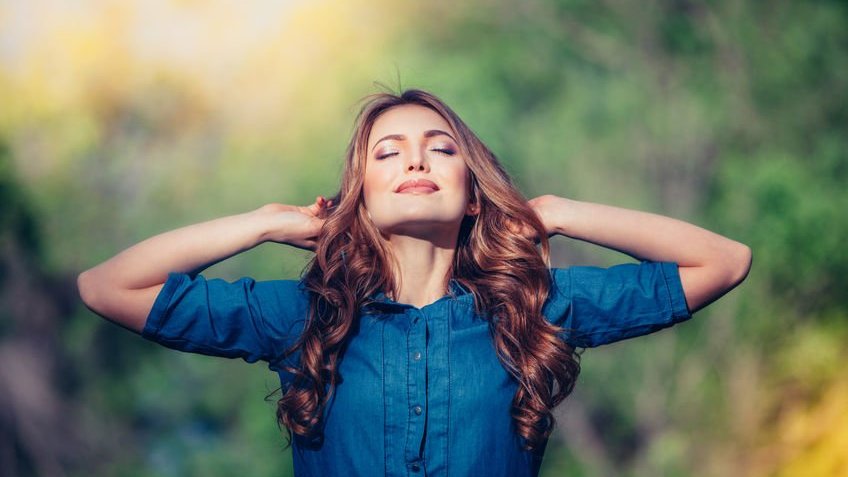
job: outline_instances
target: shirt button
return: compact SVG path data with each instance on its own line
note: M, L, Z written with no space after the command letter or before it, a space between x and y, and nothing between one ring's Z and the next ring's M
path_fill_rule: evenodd
M413 463L414 464L411 464L410 468L413 472L417 472L421 469L420 468L419 464L415 463Z
M423 355L419 352L415 352L413 356L413 359L416 361L420 360L422 356Z
M420 406L415 406L413 409L414 413L417 415L421 415L423 411L422 407Z
M420 318L419 316L415 316L412 321L413 324L419 323L418 322Z

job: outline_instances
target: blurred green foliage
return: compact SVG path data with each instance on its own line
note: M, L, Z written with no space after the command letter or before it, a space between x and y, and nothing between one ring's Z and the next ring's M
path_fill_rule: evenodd
M657 212L698 224L752 246L755 259L749 279L688 323L655 335L586 352L577 392L559 408L559 429L549 445L542 475L704 476L747 475L846 475L848 463L838 446L847 439L848 405L844 399L848 301L848 187L848 8L844 2L528 1L477 0L459 3L318 2L271 13L232 10L190 2L154 3L160 30L151 30L137 7L86 8L64 23L47 13L42 31L4 30L15 53L0 63L0 220L4 237L34 252L29 265L52 275L76 273L157 232L274 202L301 203L335 192L357 99L375 90L375 79L396 88L423 87L444 98L499 156L528 197L547 193ZM52 318L61 340L48 354L57 369L44 378L74 416L65 440L80 443L84 458L67 458L58 450L16 443L20 475L38 475L54 461L70 475L170 476L291 475L290 453L274 421L274 402L263 398L277 387L276 377L261 366L180 354L153 345L92 315L79 304L76 312ZM297 277L309 257L307 252L266 245L209 268L208 276ZM559 238L554 240L554 265L613 264L630 258L595 246ZM3 344L22 338L14 316L3 315ZM174 36L168 25L186 26L187 34ZM214 27L226 19L227 32Z

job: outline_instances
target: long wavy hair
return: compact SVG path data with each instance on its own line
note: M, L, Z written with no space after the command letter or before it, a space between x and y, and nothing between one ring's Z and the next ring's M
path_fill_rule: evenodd
M382 291L398 297L396 277L392 276L392 254L380 232L367 217L363 199L363 184L368 140L374 122L387 110L402 105L420 105L431 109L445 119L456 134L457 144L470 172L469 200L478 205L479 214L464 216L449 276L472 291L477 312L487 317L499 360L519 385L512 402L512 416L517 433L525 439L524 450L534 451L542 448L556 424L552 410L571 393L580 370L579 356L558 334L562 329L546 321L540 313L550 290L548 238L544 226L513 183L496 157L456 114L434 94L412 88L399 94L377 93L365 97L346 154L341 183L316 244L315 254L308 264L302 280L310 293L310 310L301 336L284 354L284 358L300 350L299 366L284 366L294 378L281 388L282 395L277 404L277 423L287 429L289 446L293 432L309 439L321 434L322 414L338 381L338 366L361 308L374 292ZM511 231L527 225L536 231L539 243Z

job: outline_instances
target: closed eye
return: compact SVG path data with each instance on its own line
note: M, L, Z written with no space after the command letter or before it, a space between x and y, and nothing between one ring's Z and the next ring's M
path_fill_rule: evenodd
M430 150L445 155L452 156L456 153L451 149L435 148ZM383 154L376 156L376 159L380 160L388 157L397 155L397 152L388 152Z

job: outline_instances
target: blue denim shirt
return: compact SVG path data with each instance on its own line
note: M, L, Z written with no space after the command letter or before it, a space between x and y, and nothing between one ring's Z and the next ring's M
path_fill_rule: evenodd
M486 320L474 312L473 295L455 280L450 281L450 293L422 308L389 300L383 292L375 295L376 302L364 307L339 367L341 378L325 411L323 440L309 442L295 435L292 444L294 472L298 476L465 476L476 475L517 477L538 475L544 451L532 453L522 450L523 439L515 433L510 414L511 403L518 385L499 362ZM299 280L256 281L247 277L232 282L172 272L156 299L141 335L176 350L255 361L263 360L286 383L292 376L281 369L280 354L297 339L308 313L309 297ZM561 337L575 347L593 347L653 332L690 318L676 262L643 262L622 264L606 268L583 266L551 269L552 288L543 310L544 318L567 329ZM289 358L288 364L296 363L297 354Z

